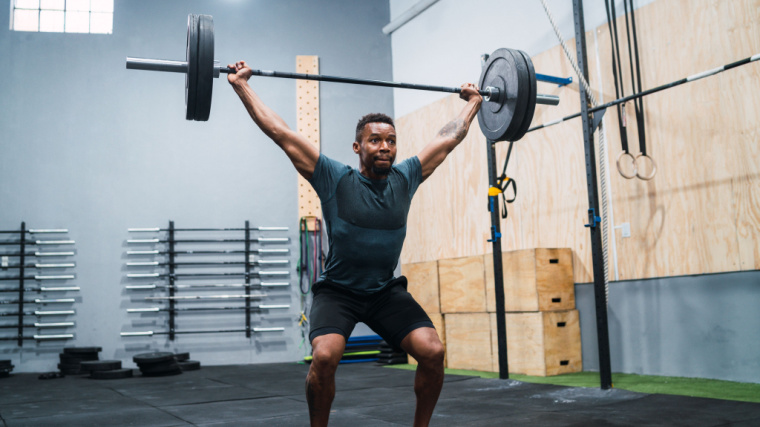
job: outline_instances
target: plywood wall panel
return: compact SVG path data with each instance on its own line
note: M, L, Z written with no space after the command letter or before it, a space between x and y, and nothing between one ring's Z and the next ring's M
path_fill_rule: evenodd
M757 251L757 222L744 228L753 241L742 240L739 224L752 224L750 207L748 221L738 212L738 206L753 206L751 190L741 196L735 192L737 187L751 188L757 185L758 161L745 151L757 143L757 139L743 137L755 131L759 111L757 97L745 96L760 89L757 65L745 67L671 89L645 98L647 141L650 154L658 163L658 175L650 182L623 179L613 167L611 180L616 223L631 223L632 237L624 240L617 235L620 278L625 279L707 273L758 268L753 259L751 267L743 264L740 252L751 254ZM644 88L649 88L752 55L760 49L760 41L746 34L757 34L758 2L677 1L653 3L637 11ZM605 99L614 99L614 88L610 73L608 28L604 26L597 30ZM610 145L610 157L613 161L621 151L616 112L610 109L606 118L606 130ZM633 154L639 151L633 106L629 105L627 113L629 140ZM623 69L629 70L627 59L623 54ZM621 32L621 45L626 46L626 36ZM747 21L746 16L755 16L754 25ZM620 17L617 28L625 23ZM599 88L599 79L591 83Z
M645 97L647 141L650 155L657 161L658 171L653 181L627 180L619 175L613 163L621 151L616 109L608 109L605 119L612 206L616 223L630 222L632 237L624 238L615 230L620 280L760 269L760 152L758 148L760 113L760 92L760 63L755 63ZM586 227L588 202L581 122L576 119L528 134L514 146L507 174L518 179L518 201L508 206L509 218L501 222L504 251L540 247L572 247L575 283L592 281L590 241ZM760 1L660 0L636 10L643 85L646 89L749 56L760 51ZM468 138L420 189L410 212L409 232L401 262L416 262L477 255L492 252L488 240L490 223L486 207L486 157L483 138L475 123ZM416 146L406 146L413 155L461 108L462 102L454 95L397 120L400 134L414 136ZM587 32L590 83L598 98L615 99L611 70L609 31L604 25ZM558 107L538 106L533 124L544 123L580 110L577 83L562 88L539 82L539 92L560 95L561 103ZM559 46L532 57L538 73L575 77ZM624 19L618 21L627 94L631 94ZM626 111L631 152L639 150L632 102ZM506 155L507 143L497 145L498 171Z

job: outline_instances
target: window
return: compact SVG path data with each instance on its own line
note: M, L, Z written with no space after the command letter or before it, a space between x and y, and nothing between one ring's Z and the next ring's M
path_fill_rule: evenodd
M113 18L114 0L11 0L12 10L10 28L16 31L47 32L87 33L111 34L113 29Z

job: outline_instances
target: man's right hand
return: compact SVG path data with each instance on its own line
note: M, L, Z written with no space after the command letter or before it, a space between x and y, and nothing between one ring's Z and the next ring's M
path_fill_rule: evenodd
M234 64L228 64L228 68L235 71L235 73L228 73L227 78L229 83L233 85L237 83L247 82L252 75L252 71L245 61L239 61Z

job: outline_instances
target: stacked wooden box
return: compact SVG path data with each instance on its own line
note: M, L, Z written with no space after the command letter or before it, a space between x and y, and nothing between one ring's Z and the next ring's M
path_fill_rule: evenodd
M579 319L575 304L571 249L529 249L502 253L503 262L509 372L540 376L582 371ZM439 260L437 264L437 287L434 262L403 265L402 270L410 282L409 290L428 312L447 350L447 368L466 369L497 372L499 370L492 253L481 256Z

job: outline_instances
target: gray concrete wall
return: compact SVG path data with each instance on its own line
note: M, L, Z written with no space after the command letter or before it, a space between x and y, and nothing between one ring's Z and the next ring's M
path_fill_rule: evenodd
M175 74L125 70L125 56L185 59L186 15L196 12L215 16L216 58L226 63L245 58L256 68L295 71L295 55L319 55L321 73L390 80L391 76L390 39L379 31L389 21L388 1L357 2L350 0L224 1L134 0L116 1L113 35L96 35L10 32L5 25L0 37L0 229L17 228L22 220L34 228L68 228L76 244L77 279L66 283L82 287L75 307L76 339L68 342L26 343L22 350L11 341L0 341L0 359L12 359L18 371L54 371L62 345L102 345L101 358L130 361L133 354L149 350L187 351L206 364L279 362L299 360L307 350L295 322L300 306L294 265L298 254L296 172L283 153L254 126L238 99L223 78L215 83L211 119L205 123L184 120L184 76ZM290 226L291 290L270 291L272 303L292 304L288 313L254 316L254 325L284 327L286 332L246 339L243 334L183 335L172 343L165 338L120 338L122 330L164 330L166 315L127 315L126 308L138 306L133 293L124 291L127 227L165 226L171 218L178 227L236 227L249 220L253 226L271 225ZM392 90L326 83L321 85L321 121L323 153L356 166L355 156L350 149L356 120L365 112L380 111L393 114ZM295 81L254 77L251 83L265 101L294 128L296 117ZM212 329L242 326L241 312L179 316L178 329ZM9 22L8 7L0 7L0 22Z
M760 329L760 312L757 307L760 296L760 271L750 271L697 276L676 277L637 281L612 282L609 287L609 330L612 372L706 378L760 383L760 341L757 334ZM576 284L576 303L580 316L584 371L599 371L597 334L595 319L593 284Z

